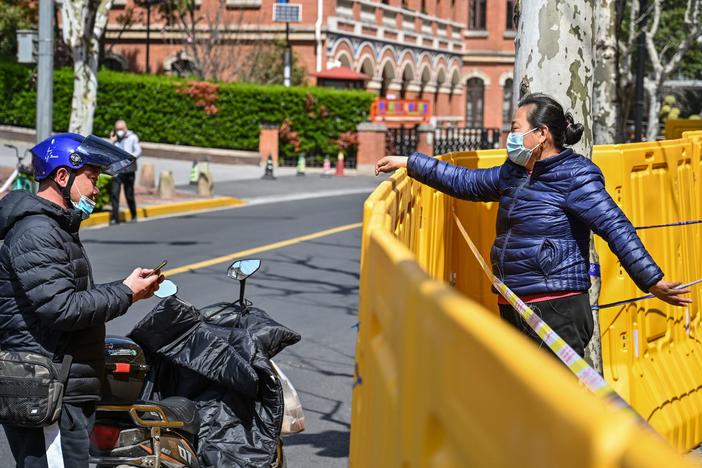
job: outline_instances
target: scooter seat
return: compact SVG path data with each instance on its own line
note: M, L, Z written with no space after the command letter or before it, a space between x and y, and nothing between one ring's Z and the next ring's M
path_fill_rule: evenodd
M145 404L150 404L161 407L169 420L183 422L185 426L176 429L196 436L199 431L201 421L195 403L186 398L177 396L172 396L159 401L144 401Z

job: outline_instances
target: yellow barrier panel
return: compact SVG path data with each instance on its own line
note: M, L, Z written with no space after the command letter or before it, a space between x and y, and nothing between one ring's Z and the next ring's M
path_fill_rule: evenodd
M667 119L666 121L664 133L665 139L669 140L681 138L686 131L697 131L702 130L702 119Z
M680 449L688 449L702 442L702 402L699 390L702 386L702 350L699 338L702 328L698 307L702 297L699 286L692 297L696 303L687 310L670 307L657 300L649 300L600 312L605 376L615 389L671 443ZM387 283L398 273L389 265L375 282L368 283L369 271L378 272L380 254L368 255L375 229L394 234L397 244L406 246L413 255L403 261L417 264L432 277L446 282L492 311L496 312L496 299L486 278L468 252L449 216L454 206L485 258L489 258L489 250L494 238L496 203L481 204L458 201L411 180L403 172L382 185L366 202L361 291L361 331L372 298L382 290L404 295L412 293L417 284ZM642 144L595 147L594 158L605 174L608 191L636 226L702 219L702 204L699 182L702 178L702 132L686 132L681 140ZM699 252L702 239L702 224L640 231L643 241L670 279L686 281L702 278ZM603 287L601 304L641 295L602 240L596 242L601 259ZM504 152L495 150L476 153L456 153L443 156L445 160L469 167L490 167L504 162ZM403 303L403 308L387 299L374 309L396 314L414 306ZM359 419L364 398L354 391L354 421ZM362 353L367 345L361 332L358 345L358 365L363 379ZM373 413L380 420L397 417L390 409ZM408 325L401 314L391 321L399 330ZM482 375L482 367L469 366L472 375ZM441 313L430 301L426 313ZM354 425L352 440L360 444ZM542 420L534 424L537 432L542 430ZM505 398L511 395L494 390ZM402 371L386 363L396 373ZM459 362L468 362L466 355ZM567 417L559 413L556 418Z
M696 304L687 309L673 307L656 300L649 300L600 311L604 375L621 396L675 446L682 450L692 448L702 443L702 345L697 338L702 332L698 309L702 296L702 288L696 286L692 297ZM701 183L702 179L702 132L685 132L685 139L650 143L595 147L593 158L605 175L608 192L637 227L702 219ZM687 282L702 278L702 224L639 231L643 242L669 278ZM433 275L448 282L453 275L457 289L496 312L495 296L465 247L456 241L457 229L453 229L453 234L447 238L445 255L453 259L455 269L446 276ZM642 295L604 241L596 238L602 273L602 289L600 303L607 303ZM489 249L494 237L495 205L455 201L460 216L466 223L471 235L480 245L484 258L489 258ZM503 163L504 156L492 151L449 155L442 158L466 167L488 167Z
M699 314L702 289L694 286L692 297L695 303L689 308L672 307L658 300L648 300L600 311L600 318L605 376L615 389L671 443L681 449L696 447L702 440L702 345L699 340L701 333ZM698 141L696 151L691 137L678 140L604 147L595 156L595 161L606 175L608 190L636 227L702 219L701 183L702 179ZM639 230L639 235L668 278L688 282L702 277L702 224ZM598 239L596 245L600 258L603 285L600 303L607 303L641 295L603 241Z
M354 387L350 467L565 467L679 467L690 466L652 433L638 425L629 415L607 406L580 386L561 364L476 303L462 297L443 284L430 279L415 261L413 254L382 225L387 219L385 211L390 206L379 200L370 200L366 206L366 228L364 234L364 264L361 277L360 325L357 349L356 383Z

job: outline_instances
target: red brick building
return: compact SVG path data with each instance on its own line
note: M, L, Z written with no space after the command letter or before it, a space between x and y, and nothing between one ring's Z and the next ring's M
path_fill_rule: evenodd
M289 37L295 54L310 74L341 66L349 67L371 77L366 86L368 90L388 97L421 98L431 100L438 125L503 128L509 121L514 57L513 0L290 0L302 4L302 22L290 24ZM210 25L202 20L194 30L197 35L208 35L219 10L221 17L222 49L254 50L256 42L285 38L285 24L272 22L273 0L196 0L198 15L210 17ZM129 0L115 0L106 34L107 60L114 67L139 71L145 70L146 14L141 15L143 20L124 29L117 21L130 5L137 11L146 11ZM165 27L155 6L151 16L150 67L152 71L175 73L189 68L192 52L187 48L188 34L181 29ZM245 60L246 55L240 52L238 60Z

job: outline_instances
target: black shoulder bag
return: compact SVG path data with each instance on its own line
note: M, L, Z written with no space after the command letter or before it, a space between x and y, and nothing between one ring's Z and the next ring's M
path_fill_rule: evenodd
M27 427L42 427L50 425L57 421L60 416L65 388L73 356L65 355L59 369L50 358L33 352L15 351L0 351L0 423L14 426Z

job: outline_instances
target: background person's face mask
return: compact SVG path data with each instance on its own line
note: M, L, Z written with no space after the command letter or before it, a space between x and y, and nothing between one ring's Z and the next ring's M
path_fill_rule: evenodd
M120 139L124 138L126 135L126 131L121 129L116 131L116 136Z
M534 128L524 133L509 132L506 142L506 147L509 160L518 165L526 167L532 155L532 153L536 148L540 146L540 143L528 150L523 144L524 136L537 130L539 128Z

